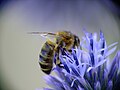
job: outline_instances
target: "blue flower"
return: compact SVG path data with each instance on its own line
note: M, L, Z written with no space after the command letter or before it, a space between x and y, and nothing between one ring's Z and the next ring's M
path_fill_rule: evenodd
M117 90L118 87L120 87L120 51L117 52L113 60L111 60L109 56L116 50L117 46L116 47L117 42L114 43L108 46L107 45L106 41L102 32L100 31L99 39L98 41L97 34L98 33L91 33L85 32L84 31L85 35L82 39L81 44L80 42L80 47L72 49L72 53L70 53L62 49L61 48L61 52L59 56L60 60L64 67L65 68L61 68L57 66L54 67L53 72L55 72L57 75L54 76L50 75L45 76L45 79L47 83L51 88L44 88L44 90Z

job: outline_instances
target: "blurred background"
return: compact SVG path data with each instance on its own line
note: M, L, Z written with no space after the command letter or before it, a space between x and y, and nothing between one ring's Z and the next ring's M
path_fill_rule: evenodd
M89 32L95 32L99 33L101 29L104 33L108 44L112 44L114 42L119 42L118 47L119 50L120 46L120 3L116 0L0 0L0 90L35 90L38 88L42 88L47 86L44 81L43 76L45 75L40 69L38 63L39 58L38 57L40 50L46 39L43 38L38 35L30 35L26 33L29 32L36 31L45 32L55 32L63 30L67 30L77 35L81 38L83 34L82 30L85 29Z

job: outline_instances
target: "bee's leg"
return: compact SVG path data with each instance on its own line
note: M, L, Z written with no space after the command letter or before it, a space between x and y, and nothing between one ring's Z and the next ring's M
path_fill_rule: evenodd
M56 66L57 64L57 58L58 56L56 52L54 55L54 62Z
M59 54L61 53L59 53L60 51L59 47L55 53L55 57L54 62L57 66L62 67L61 65L63 64L60 62Z
M80 40L78 36L74 35L74 43L73 48L78 47L76 48L80 47L81 49L80 44Z
M56 58L56 66L57 64L60 68L61 66L62 62L61 64L59 57L59 53Z
M60 42L56 44L54 49L55 53L55 59L54 63L60 67L64 67L60 65L62 65L62 63L60 61L59 55L61 51L61 49L65 49L65 43L61 40Z
M58 48L59 46L60 45L56 44L54 50L56 52L58 52Z

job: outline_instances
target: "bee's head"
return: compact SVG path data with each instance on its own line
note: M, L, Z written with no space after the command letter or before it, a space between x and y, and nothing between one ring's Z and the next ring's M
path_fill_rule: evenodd
M62 32L58 32L57 34L58 38L57 36L56 41L57 45L59 43L64 44L65 48L67 46L71 46L72 42L73 44L74 36L71 32L67 31L60 31Z
M60 38L64 39L68 39L68 40L74 35L69 31L60 31L62 32L58 32L57 34Z

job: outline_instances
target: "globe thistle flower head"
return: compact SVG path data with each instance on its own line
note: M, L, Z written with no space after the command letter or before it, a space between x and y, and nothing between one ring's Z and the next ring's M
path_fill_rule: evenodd
M100 30L99 39L97 33L92 33L84 32L85 36L82 39L80 43L80 47L73 48L71 53L62 48L60 50L59 58L62 64L63 68L59 67L60 66L55 66L52 71L56 73L56 76L49 75L45 76L45 79L47 83L51 88L44 88L44 90L117 90L118 87L120 87L119 85L120 81L120 51L118 51L113 59L110 59L109 56L116 50L117 46L117 42L114 43L108 46L107 45L106 41L102 32Z

